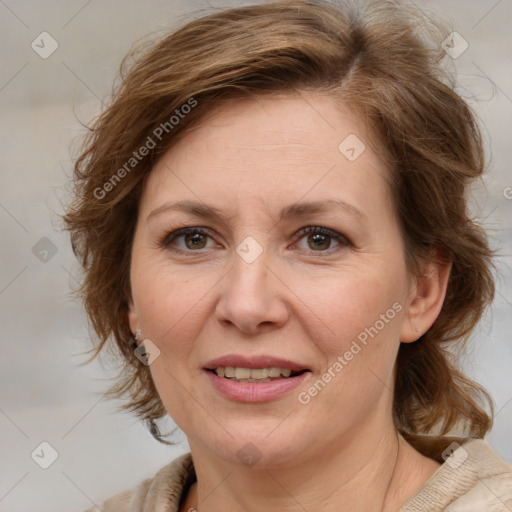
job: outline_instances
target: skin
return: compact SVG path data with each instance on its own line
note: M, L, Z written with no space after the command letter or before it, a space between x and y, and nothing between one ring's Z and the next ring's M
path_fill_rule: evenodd
M413 342L432 325L442 308L450 268L426 263L422 279L413 278L406 268L403 243L388 186L389 169L361 120L324 93L308 91L297 95L279 95L259 100L235 100L219 106L200 125L168 150L152 170L141 200L132 253L129 322L133 333L138 329L161 350L149 369L168 413L187 436L198 477L181 508L197 507L201 511L245 510L371 511L396 510L430 478L440 465L417 452L401 438L399 447L392 419L392 392L395 360L400 343ZM301 387L278 399L258 404L242 404L225 398L214 389L202 368L211 359L231 353L250 355L269 354L306 364L311 370ZM318 380L366 327L370 327L397 301L402 309L308 404L299 403L297 395ZM279 211L291 204L339 198L361 211L361 219L346 209L335 207L327 211L279 221ZM164 204L185 199L215 207L227 217L226 222L168 209L147 217ZM337 147L350 134L355 134L367 147L355 161L349 161ZM187 241L184 235L164 246L158 240L181 227L204 227L209 235ZM237 246L249 235L257 241L263 253L250 264L236 253ZM256 447L261 458L252 466L245 465L236 454L249 442ZM306 226L323 226L346 237L339 242L333 237L297 233Z

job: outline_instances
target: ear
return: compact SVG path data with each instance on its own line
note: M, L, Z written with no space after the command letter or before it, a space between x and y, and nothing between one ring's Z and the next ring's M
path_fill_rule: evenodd
M140 324L138 316L136 312L134 304L132 299L130 298L129 302L128 303L128 320L130 328L132 334L136 333L140 327Z
M414 279L410 288L408 304L404 316L404 320L402 326L400 340L401 342L410 343L415 341L423 335L433 324L439 315L445 299L447 286L452 265L450 262L441 263L437 261L430 261L425 264L423 271L420 276Z

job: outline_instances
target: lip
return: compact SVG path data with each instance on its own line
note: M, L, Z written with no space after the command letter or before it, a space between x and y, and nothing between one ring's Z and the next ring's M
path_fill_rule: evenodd
M293 361L268 355L245 356L234 354L230 354L215 359L208 362L204 367L205 370L213 370L219 367L237 367L254 369L275 367L289 369L293 371L311 370L307 366Z
M269 382L258 383L236 382L219 376L214 372L205 368L204 371L215 389L218 392L227 399L239 402L250 403L266 402L275 400L289 393L299 386L309 375L311 372L307 371L297 376L279 379ZM217 366L224 366L216 362ZM262 366L254 366L257 368ZM274 363L276 358L273 358ZM288 369L288 366L283 367ZM230 364L225 366L232 366Z

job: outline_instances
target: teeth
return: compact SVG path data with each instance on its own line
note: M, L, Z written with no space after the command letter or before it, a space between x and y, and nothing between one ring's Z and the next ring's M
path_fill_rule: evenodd
M268 371L267 367L262 369L251 369L250 372L250 377L253 379L266 379L268 376Z
M235 370L235 378L238 379L250 379L251 377L251 369L245 368L236 367Z
M281 373L280 368L275 367L271 367L270 369L269 367L269 377L279 377Z
M282 368L276 367L253 369L238 367L231 367L219 367L214 370L219 377L224 377L237 380L237 381L252 382L270 382L272 378L290 377L292 371L288 368Z

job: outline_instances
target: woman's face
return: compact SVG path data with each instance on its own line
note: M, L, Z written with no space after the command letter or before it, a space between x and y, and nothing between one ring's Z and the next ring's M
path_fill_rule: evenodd
M375 153L362 124L329 97L314 92L259 100L233 101L215 110L207 120L172 147L153 168L141 201L132 254L131 279L133 297L128 318L133 332L140 328L153 359L149 369L168 413L187 435L192 449L235 462L251 460L270 465L325 456L360 432L369 433L390 426L394 363L401 338L412 338L408 312L414 291L405 266L403 243L386 180L388 176L381 154Z

